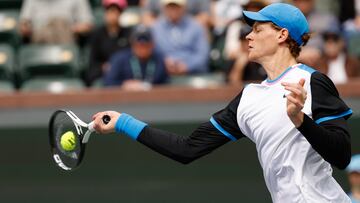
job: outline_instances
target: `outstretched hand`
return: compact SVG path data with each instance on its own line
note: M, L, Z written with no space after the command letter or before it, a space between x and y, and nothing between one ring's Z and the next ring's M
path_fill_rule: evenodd
M96 131L97 132L102 134L106 134L110 133L115 132L115 126L117 121L121 114L117 112L113 111L105 111L103 112L99 112L92 116L92 118L94 122L94 128ZM104 115L106 115L110 116L111 121L107 124L104 123L102 119Z
M286 96L287 100L287 113L290 119L294 124L297 128L298 127L302 124L304 118L304 114L301 110L303 109L307 95L307 93L303 86L304 86L305 82L305 79L299 79L301 80L297 83L289 83L285 82L281 83L285 88L285 90L287 90L291 93Z

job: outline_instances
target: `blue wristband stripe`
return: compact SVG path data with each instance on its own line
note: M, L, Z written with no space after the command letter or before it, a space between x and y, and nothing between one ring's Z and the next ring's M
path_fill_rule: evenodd
M143 129L147 124L139 120L138 120L131 116L125 113L122 113L120 117L118 119L115 126L115 129L117 133L124 133L128 136L134 140L136 140Z
M210 120L210 121L214 126L217 129L224 135L230 139L230 140L234 141L238 140L236 138L220 126L212 116Z

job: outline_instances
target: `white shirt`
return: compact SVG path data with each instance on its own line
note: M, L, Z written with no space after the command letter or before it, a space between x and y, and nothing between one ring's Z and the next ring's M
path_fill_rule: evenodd
M262 167L266 184L274 203L290 203L294 202L299 203L350 203L350 199L332 176L332 169L329 163L324 160L311 146L304 136L298 131L287 115L286 110L286 105L287 99L283 97L286 92L281 84L283 81L297 83L301 77L306 80L304 87L307 91L307 99L304 107L302 111L312 119L312 108L311 75L314 71L301 63L289 68L280 76L276 80L270 81L266 80L260 84L250 84L244 88L237 111L237 122L241 132L256 144L259 160Z
M337 58L329 62L329 67L327 75L335 84L343 84L347 82L348 78L346 72L345 66L346 60L345 54L340 54Z

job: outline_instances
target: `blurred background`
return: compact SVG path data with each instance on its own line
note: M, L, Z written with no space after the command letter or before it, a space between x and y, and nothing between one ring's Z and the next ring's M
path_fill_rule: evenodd
M0 151L0 202L152 202L247 202L258 203L271 202L257 157L254 144L247 139L228 144L209 155L189 165L182 165L161 156L124 136L92 136L81 168L72 173L66 173L57 169L50 155L47 124L52 112L60 108L70 109L85 121L90 121L91 115L99 111L111 109L129 113L157 127L188 136L201 122L207 121L213 113L223 108L248 82L259 82L267 77L260 64L248 62L246 36L251 30L243 21L242 10L256 11L271 3L282 2L294 4L302 10L308 20L313 37L302 51L298 60L328 75L336 84L341 95L354 112L349 124L352 135L352 154L360 153L360 82L359 78L360 36L360 0L354 0L191 0L0 0ZM347 171L334 170L334 176L346 192L350 191Z

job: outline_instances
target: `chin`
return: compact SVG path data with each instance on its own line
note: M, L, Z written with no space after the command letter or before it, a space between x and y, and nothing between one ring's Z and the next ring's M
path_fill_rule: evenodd
M257 62L258 57L255 56L257 55L254 55L250 53L249 52L248 59L249 61L253 62Z

